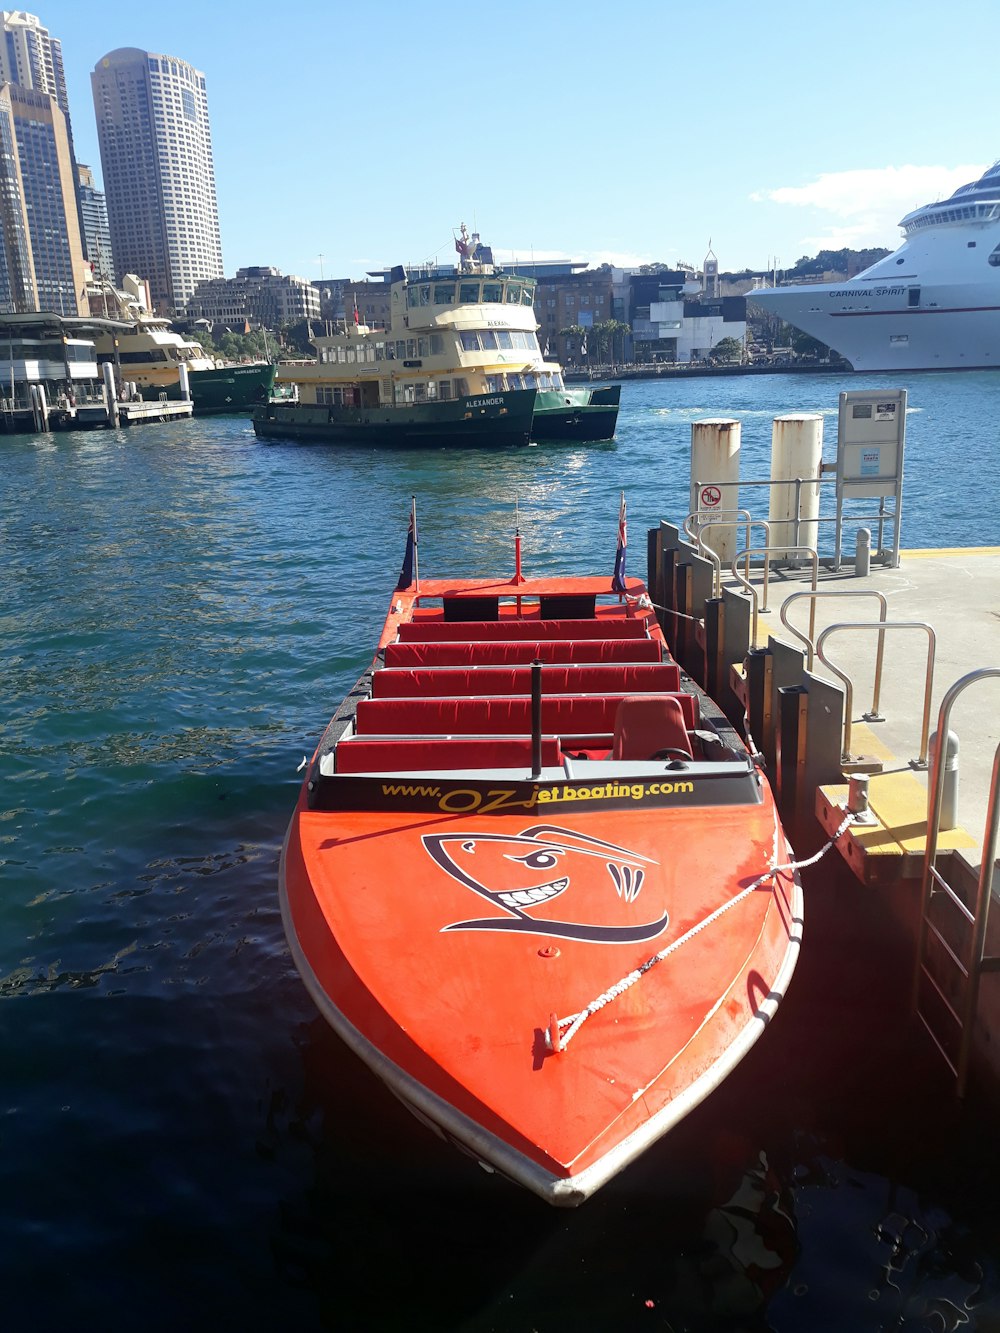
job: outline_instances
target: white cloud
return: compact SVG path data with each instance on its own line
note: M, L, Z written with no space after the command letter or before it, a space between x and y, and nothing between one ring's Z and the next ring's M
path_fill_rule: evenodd
M898 236L897 225L902 216L916 207L950 195L961 185L977 179L987 167L983 164L965 164L953 168L938 166L908 166L861 169L822 174L806 185L781 187L752 193L751 200L812 210L811 234L800 237L800 244L814 248L836 248L894 244Z

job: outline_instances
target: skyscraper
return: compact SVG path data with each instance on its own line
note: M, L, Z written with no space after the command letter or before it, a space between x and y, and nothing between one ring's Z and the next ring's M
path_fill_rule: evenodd
M37 17L22 11L5 11L0 11L0 29L4 37L0 45L0 82L10 82L54 97L69 123L69 111L60 40L52 37Z
M11 83L0 84L0 309L16 313L35 310L53 311L65 316L89 313L85 290L87 278L75 194L75 178L67 121L54 96Z
M79 163L77 167L77 192L83 226L83 239L85 256L93 266L95 275L113 284L115 277L106 200L104 193L96 189L92 172L89 166Z
M120 48L101 58L91 76L113 253L118 277L129 271L149 280L154 307L167 314L184 307L198 282L223 275L223 269L210 128L204 75L182 60L133 48Z
M76 190L76 172L61 45L35 15L21 11L0 11L0 308L9 311L51 310L64 314L86 313L81 225Z

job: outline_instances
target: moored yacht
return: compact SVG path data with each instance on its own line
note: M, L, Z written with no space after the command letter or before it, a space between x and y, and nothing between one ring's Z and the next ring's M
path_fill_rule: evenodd
M905 239L899 249L844 283L804 284L753 291L747 298L830 347L846 359L855 371L900 371L987 368L1000 366L1000 161L977 180L961 187L950 198L917 208L900 220Z
M361 322L356 308L341 330L314 339L316 361L280 367L276 383L294 386L296 401L274 401L254 412L257 436L319 441L415 444L456 443L526 443L530 440L602 440L614 437L621 386L567 388L559 364L543 359L534 311L535 279L504 272L476 257L475 241L463 231L456 245L461 257L455 274L410 279L401 265L391 270L390 327L378 330Z

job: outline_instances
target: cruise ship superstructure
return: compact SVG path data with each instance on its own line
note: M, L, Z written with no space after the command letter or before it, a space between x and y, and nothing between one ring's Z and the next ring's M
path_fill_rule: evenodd
M805 284L756 290L747 298L838 352L857 371L937 370L1000 367L1000 161L976 181L962 186L947 200L931 203L909 213L899 222L905 237L899 249L849 280L832 284Z

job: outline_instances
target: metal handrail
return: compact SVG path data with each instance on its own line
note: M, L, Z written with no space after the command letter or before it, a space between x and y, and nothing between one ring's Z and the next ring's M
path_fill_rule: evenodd
M959 695L972 684L988 678L1000 678L1000 668L983 668L965 675L945 693L939 709L934 763L929 785L930 798L924 863L921 885L921 905L914 984L914 1009L917 1005L927 932L929 904L936 882L973 922L973 937L961 1025L961 1038L956 1072L958 1096L962 1096L965 1090L981 973L995 968L1000 960L986 959L984 955L993 875L1000 823L1000 744L994 756L975 905L972 913L938 873L935 866L946 772L946 741L952 707Z
M833 632L850 629L877 630L881 638L887 629L922 629L928 634L928 660L927 664L920 754L917 760L910 760L910 767L923 769L927 768L931 698L936 647L936 636L932 627L925 622L903 621L891 622L885 621L843 622L827 627L820 635L816 645L816 654L821 662L845 684L845 711L844 734L841 757L843 762L851 758L850 751L853 703L853 684L849 676L827 658L823 651L824 642Z
M874 597L879 600L881 609L880 622L884 624L887 616L887 598L879 590L823 590L819 591L801 591L790 594L783 603L779 613L782 622L791 634L807 645L807 669L812 670L814 650L814 638L816 601L820 598ZM867 722L885 720L879 712L880 693L884 654L885 635L880 632L878 640L871 712L862 715ZM785 612L791 602L804 597L810 598L810 625L808 638L789 623Z
M703 533L711 527L729 527L736 526L732 521L721 517L721 513L729 512L736 514L745 515L745 540L749 545L751 528L759 526L764 528L766 547L770 548L770 524L765 520L753 520L747 510L736 511L710 511L713 517L699 525L697 533L691 532L688 526L689 521L703 511L697 511L693 514L689 514L684 523L684 529L698 544L699 554L706 556L712 561L714 567L713 584L713 596L717 597L721 595L721 557L705 543ZM746 578L749 579L750 567L749 553L746 555Z
M812 560L812 591L817 590L819 558L815 548L793 545L770 546L763 548L751 548L737 553L730 568L734 576L743 586L751 596L753 608L751 647L757 648L758 611L767 611L767 598L769 565L771 554L786 553L808 554ZM737 566L738 560L751 555L764 555L763 601L759 606L757 592L749 580L740 575Z

